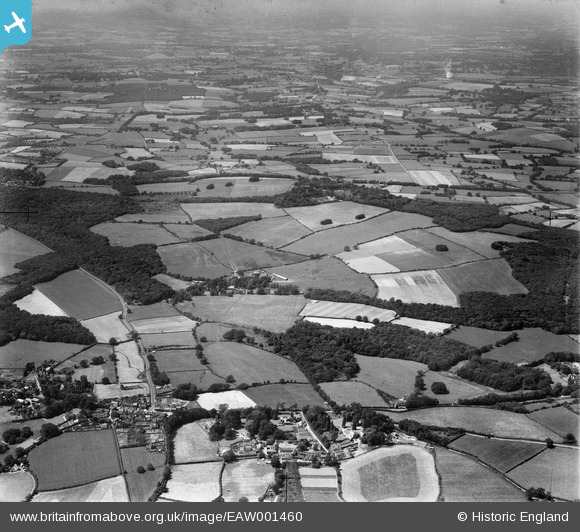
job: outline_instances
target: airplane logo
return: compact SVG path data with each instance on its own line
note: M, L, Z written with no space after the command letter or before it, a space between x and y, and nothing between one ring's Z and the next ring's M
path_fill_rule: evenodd
M23 33L26 33L26 30L24 26L25 19L23 17L22 19L18 17L18 16L15 12L11 12L15 22L9 26L8 25L4 25L5 30L10 34L10 30L16 27L19 27Z

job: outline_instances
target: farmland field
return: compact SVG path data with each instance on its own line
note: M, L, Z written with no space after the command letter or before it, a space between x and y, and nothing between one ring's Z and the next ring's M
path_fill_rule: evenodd
M523 414L493 409L474 407L437 407L413 411L401 412L390 412L389 415L396 423L402 419L412 419L421 423L441 427L463 428L467 431L504 438L525 439L540 441L550 438L559 443L563 439L552 431L543 427Z
M195 182L194 187L199 187L200 191L198 197L215 197L248 198L256 196L274 196L286 192L293 186L294 182L292 179L275 178L268 178L260 177L260 181L250 182L248 177L219 177L217 178L206 178ZM213 184L215 188L208 190L207 184ZM232 186L226 187L227 182L234 184Z
M76 487L54 491L47 491L39 493L34 497L33 502L40 502L44 503L55 502L64 502L68 503L79 502L129 502L129 497L123 475L113 477Z
M176 236L179 240L187 240L206 236L212 234L212 232L208 230L198 226L194 224L189 223L187 224L163 224L163 227L172 234Z
M128 247L141 244L148 244L163 245L177 243L181 241L165 229L157 225L149 224L127 223L120 223L102 223L91 228L92 232L103 236L107 238L111 246L117 246Z
M77 269L66 273L47 283L40 283L35 287L70 316L83 320L111 313L122 309L121 303L115 294L83 271Z
M529 292L523 285L513 278L510 266L504 259L492 259L438 270L436 271L457 297L462 293L479 291L492 292L505 295L516 294L525 294Z
M130 306L127 315L127 320L131 322L139 320L143 320L153 318L161 318L181 315L166 302L161 302L149 305L139 306Z
M59 307L50 299L37 289L35 289L32 293L24 297L19 300L15 301L15 305L21 310L25 311L31 314L42 314L52 316L67 316L66 312Z
M204 248L194 243L182 243L158 248L157 252L163 263L167 268L168 273L178 274L193 277L203 277L213 279L223 276L232 272L231 268L220 264L216 258Z
M507 440L503 440L489 439L482 437L467 434L449 444L450 449L458 450L477 457L481 461L489 465L503 473L505 473L539 453L546 449L546 445L542 443L519 442Z
M208 368L202 364L196 356L196 351L193 349L178 349L174 350L159 350L154 353L158 367L162 372L197 371L204 371Z
M257 295L236 294L232 297L222 296L196 296L192 298L192 303L185 302L178 305L180 309L189 312L206 320L248 327L259 327L272 332L282 332L291 327L298 318L299 314L305 303L304 297L298 296Z
M339 405L347 405L356 402L364 406L374 407L379 406L385 406L385 402L375 389L364 383L363 382L337 382L321 383L322 390L334 401Z
M403 302L408 303L424 303L422 304L434 303L456 307L459 307L456 296L438 272L433 270L426 271L384 274L380 275L373 275L372 278L378 287L378 297L387 300L391 298L399 299Z
M350 319L331 318L315 317L305 317L304 320L305 321L338 328L349 328L370 329L374 327L374 324Z
M205 390L214 383L225 384L225 379L218 377L209 370L196 370L194 371L181 371L168 373L168 376L173 386L177 386L181 384L193 383L199 390Z
M353 247L355 245L374 240L400 232L416 228L430 227L434 225L431 218L421 215L398 212L390 212L362 222L331 229L311 235L285 247L284 251L306 254L324 253L332 255L344 252L345 246Z
M162 478L165 461L165 453L148 451L145 447L133 447L121 449L121 453L124 471L128 471L126 475L130 500L133 502L147 502L157 487L157 484ZM137 469L140 465L146 469L145 473L138 473ZM151 471L147 468L148 464L152 464L155 469Z
M186 424L178 429L175 439L175 463L179 464L186 463L217 461L221 460L219 453L218 444L209 440L208 434L202 427L203 421Z
M541 410L539 410L528 414L529 418L537 422L551 430L563 436L569 433L573 434L577 441L580 437L580 417L563 406Z
M170 333L177 332L185 332L192 331L198 323L182 315L174 315L176 316L151 318L133 321L132 324L134 328L138 333L143 334Z
M298 408L302 408L307 405L314 406L324 406L324 401L310 384L303 384L287 383L285 384L273 384L248 388L244 393L254 402L258 405L275 408L279 405L282 408L290 408L294 405Z
M426 449L410 446L397 446L388 448L383 447L341 463L343 496L346 501L353 502L428 502L437 500L439 492L438 478L433 457Z
M178 333L148 334L141 335L141 341L145 349L152 349L164 347L185 347L189 346L194 347L196 343L195 339L191 333L187 332L182 332Z
M220 472L223 466L223 462L210 462L212 463L177 465L172 467L172 475L167 484L168 491L163 497L171 500L191 502L209 502L215 500L220 494L220 487L219 478Z
M16 473L10 473L0 474L0 503L9 502L21 502L25 500L26 496L33 492L35 481L31 474L24 472L18 472Z
M253 270L259 268L274 267L304 261L307 257L283 251L279 251L226 238L220 238L201 242L198 245L207 250L220 264L231 267L232 271L241 270Z
M127 214L114 219L118 222L126 222L130 223L132 222L153 223L155 224L159 223L176 224L180 223L184 224L191 221L187 215L183 210L178 209L167 212L153 213Z
M378 207L343 201L303 207L295 207L284 209L287 213L304 226L313 231L327 230L333 228L343 225L356 223L359 221L354 217L360 214L365 214L365 219L374 217L389 211ZM326 219L332 220L332 224L323 225L319 222Z
M116 346L115 345L114 351L117 358L117 368L119 383L133 383L140 382L145 369L145 364L139 353L139 349L136 342L127 342Z
M256 461L252 459L226 464L222 479L223 495L225 502L237 502L242 497L246 497L251 502L255 502L264 494L269 485L273 483L274 479L274 470L269 462Z
M147 384L143 383L132 383L125 388L121 388L121 384L111 384L107 385L99 384L94 384L94 393L99 400L103 400L124 397L132 397L138 395L149 395L149 388Z
M299 470L303 495L306 502L342 502L338 497L338 483L335 469L330 467L323 467L316 469L309 467L300 467Z
M310 288L335 289L338 285L343 290L372 296L376 295L376 287L367 275L356 273L339 260L333 257L324 257L320 259L307 261L296 264L265 269L267 273L280 275L288 278L288 284L297 285L302 291ZM282 282L278 284L287 284Z
M225 378L229 375L233 375L237 383L245 383L249 384L256 383L277 382L282 379L289 381L307 382L306 378L294 363L285 358L251 346L234 342L218 342L206 346L204 350L205 355L213 372Z
M75 344L68 344L56 342L40 342L22 339L18 339L0 347L0 368L24 368L27 362L32 362L39 364L47 360L61 361L86 348L86 346Z
M228 404L230 409L250 408L256 405L244 392L237 390L229 391L213 393L204 393L199 395L197 399L198 404L206 410L217 409L223 404Z
M346 303L323 301L309 301L300 313L301 316L355 319L358 316L366 316L371 323L375 318L382 322L388 322L393 320L397 314L391 310L382 309L366 305L351 303Z
M30 452L29 456L30 468L38 479L38 487L39 491L53 490L76 486L119 475L121 471L117 453L117 448L113 433L109 430L83 432L65 433L44 443Z
M437 470L441 480L441 497L446 502L523 502L527 499L523 493L499 475L479 463L474 459L451 451L447 449L437 447L435 450Z
M191 286L193 282L184 281L168 275L166 274L158 274L152 277L152 278L168 286L176 291L184 290Z
M487 329L465 326L461 326L447 334L447 337L475 347L481 347L486 345L493 344L497 341L506 338L511 333L508 331L495 331Z
M246 223L228 230L227 232L247 240L253 239L257 242L261 242L266 246L270 246L277 248L285 246L312 233L310 230L290 216L282 216L284 217L270 218Z
M574 501L580 499L580 457L578 449L556 448L546 450L527 462L510 471L508 476L516 482L526 488L533 487L542 487L551 492L553 496Z
M107 343L112 336L119 341L123 341L127 339L129 332L127 328L119 318L119 312L113 312L113 313L81 321L81 324L94 334L98 342Z
M425 333L442 334L454 327L454 325L446 323L402 317L400 317L393 321L393 324L405 326L425 332Z
M187 203L181 204L181 208L188 214L192 221L203 219L210 219L225 218L243 216L255 216L260 215L264 218L283 216L287 214L281 209L276 207L272 204L266 203L238 202L228 202L226 203Z
M565 335L556 335L538 328L527 328L522 330L514 331L518 334L519 340L497 348L483 355L483 358L487 358L514 363L519 363L523 361L529 362L543 358L549 352L567 351L569 352L578 353L580 345ZM509 332L504 332L505 336L509 335Z
M30 258L52 252L49 248L11 229L0 230L0 277L21 271L13 266Z

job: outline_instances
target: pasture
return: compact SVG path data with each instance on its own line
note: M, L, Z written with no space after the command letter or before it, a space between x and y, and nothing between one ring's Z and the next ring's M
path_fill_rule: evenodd
M34 479L30 473L26 472L19 472L15 473L10 473L0 474L0 503L11 502L23 502L27 496L33 491L35 484Z
M131 322L140 320L144 320L154 318L163 318L181 315L168 303L166 301L148 305L130 306L127 315L127 320Z
M42 314L50 316L67 316L66 312L59 307L51 300L38 290L34 289L32 293L14 302L14 303L18 308L31 314Z
M238 502L241 497L245 497L251 502L257 502L260 497L264 495L269 485L273 483L274 479L274 470L268 461L264 462L258 460L250 459L227 464L226 463L222 478L223 495L225 502Z
M458 307L457 297L438 272L433 270L425 270L427 271L394 273L370 276L378 287L378 297L387 300L391 298L398 299L405 303L421 303L426 304L433 303Z
M133 447L121 449L121 455L124 469L127 473L126 478L131 502L147 502L157 487L157 483L162 479L165 462L165 453L148 451L145 447ZM145 473L138 473L137 468L141 466L145 468ZM155 470L148 470L148 464L154 465Z
M339 405L348 405L354 402L359 403L363 406L374 407L381 406L385 406L385 402L374 388L364 383L363 382L337 382L321 383L320 385L323 391L334 401Z
M446 502L523 502L527 499L522 492L499 475L479 463L475 459L456 453L444 448L436 447L435 452L437 469L441 483L441 498Z
M197 370L195 371L181 371L168 373L168 376L173 386L184 384L192 383L200 390L205 390L214 383L224 384L225 380L222 378L217 376L209 370Z
M580 453L578 449L562 448L558 447L553 449L547 449L530 460L511 470L508 476L516 482L525 488L536 487L541 487L551 492L553 496L567 500L576 501L580 498Z
M248 241L254 240L257 242L261 242L266 246L270 246L276 248L280 248L308 235L313 234L310 230L290 216L283 216L275 218L269 218L257 221L252 221L228 230L227 232L240 237Z
M542 442L548 437L559 443L562 438L552 431L543 427L538 423L530 419L524 414L519 414L507 411L477 407L437 407L405 412L390 412L389 416L396 422L405 419L412 419L424 424L442 427L462 428L469 432L505 438L537 440Z
M577 353L579 349L579 344L566 335L556 335L538 328L527 328L516 331L518 335L519 339L504 346L496 348L489 352L484 354L482 358L489 358L514 363L529 362L543 358L547 353L552 352L564 351ZM509 332L504 332L505 336L509 335Z
M329 326L339 328L349 328L370 329L374 327L374 324L370 323L362 322L350 319L331 318L315 317L309 317L304 317L304 321L312 322L321 325L325 326Z
M248 388L244 392L254 403L258 405L284 409L300 409L307 405L314 406L325 406L324 400L319 395L310 384L306 384L286 383L287 384L272 384Z
M469 454L476 457L482 462L489 465L502 473L506 473L546 449L545 444L541 443L520 442L507 440L488 439L483 437L466 434L450 444L449 448Z
M508 263L503 259L493 259L437 270L437 272L443 280L456 296L458 296L463 293L480 291L491 292L504 295L519 294L527 294L528 290L520 282L513 278L511 269Z
M113 313L81 321L81 324L93 333L98 342L103 343L107 343L112 336L119 341L123 341L127 339L129 335L129 331L122 321L119 318L119 312L113 312Z
M208 230L198 226L194 224L189 223L187 224L163 224L163 228L180 240L189 240L207 236L212 234L212 232Z
M569 433L573 434L577 441L580 437L580 417L563 406L541 410L540 409L527 415L529 418L537 422L551 430L563 436Z
M177 465L172 467L172 474L170 479L167 484L168 491L163 497L172 500L190 502L210 502L216 499L220 494L220 485L219 480L220 472L223 466L223 462L209 462L211 463Z
M324 301L309 301L300 313L301 316L336 318L354 319L358 316L366 316L371 323L375 318L382 322L388 322L393 320L397 314L394 311L361 304Z
M439 493L439 484L433 456L426 449L410 446L396 446L394 447L383 447L356 457L341 464L343 498L349 502L433 502L437 500Z
M112 430L82 432L70 432L49 440L31 451L29 455L30 468L38 479L38 491L46 491L72 487L119 475L121 471L115 439Z
M388 212L379 216L357 223L329 229L303 238L284 248L285 251L306 254L326 254L335 255L344 251L345 246L352 247L363 243L411 229L430 227L434 225L431 218L422 215L399 212Z
M226 218L242 216L255 216L260 215L264 218L268 218L280 216L284 216L287 214L281 209L276 207L272 204L266 203L240 202L228 202L224 203L187 203L181 204L181 208L185 211L192 221L203 219L209 219Z
M261 268L280 266L304 261L307 257L288 252L275 250L238 241L227 238L220 238L201 242L198 245L209 252L219 263L225 266L230 267L232 271L247 270L253 270Z
M176 464L214 461L220 461L219 450L218 444L209 440L208 433L202 427L203 421L186 424L178 429L175 439L174 455Z
M185 332L178 333L150 334L141 335L141 343L145 349L156 349L164 347L187 347L189 346L194 347L196 343L195 339L191 333Z
M289 296L236 294L232 297L222 296L194 296L191 302L180 303L178 307L183 310L189 312L206 320L252 328L257 327L276 333L283 332L293 325L298 317L305 303L303 296Z
M0 278L16 272L21 271L14 265L28 259L51 252L52 250L30 238L11 229L0 230Z
M382 208L345 201L341 201L311 206L286 208L285 211L297 221L312 231L316 231L326 230L343 225L356 223L359 221L355 217L361 214L365 215L366 220L385 213L389 211ZM321 221L328 219L332 220L332 224L321 225Z
M295 264L266 269L266 273L284 276L289 280L279 284L290 284L297 285L302 292L310 288L335 289L339 286L343 290L370 296L376 295L376 287L367 275L355 272L339 260L333 257L324 257L320 259L311 260Z
M54 360L58 362L66 359L86 348L84 345L55 342L40 342L23 339L18 339L0 347L0 368L24 368L28 362L33 362L40 365L43 361Z
M177 209L165 212L140 213L136 214L126 214L114 219L118 222L126 222L124 223L138 222L154 224L185 224L191 222L191 221L187 214L181 209Z
M217 342L221 341L223 336L227 331L231 330L231 326L227 326L220 323L204 322L206 323L201 323L197 326L195 331L199 340L203 337L209 342Z
M180 242L180 239L177 238L164 228L157 225L149 224L127 223L113 223L107 222L95 226L91 228L92 232L103 236L107 238L111 246L130 247L136 245L143 244L166 245Z
M482 347L486 345L492 344L509 336L510 332L508 331L492 331L494 330L465 326L460 326L447 334L448 338L456 340L475 347Z
M250 182L248 177L229 177L207 178L196 181L194 186L199 187L199 197L215 197L213 196L236 198L248 198L258 196L262 197L269 196L275 196L287 192L294 184L293 179L273 178L268 178L260 177L258 182ZM213 184L214 188L210 190L206 189L208 184ZM226 183L232 183L232 186L226 186Z
M182 315L174 315L176 316L165 317L149 318L140 320L136 320L132 322L133 327L138 333L143 334L170 333L179 332L185 332L192 331L198 323Z
M70 316L74 317L80 320L85 320L122 310L121 303L116 295L103 284L81 270L77 269L61 275L49 282L36 285L37 289Z
M47 491L41 492L35 495L33 502L49 503L58 502L70 503L83 502L129 502L129 497L123 475L113 477L76 487L54 491Z
M208 368L201 364L194 349L176 349L172 350L161 350L153 352L160 371L169 373L173 372L188 371L204 371Z
M282 379L289 381L307 382L306 378L294 363L287 359L269 352L244 344L233 342L219 342L205 346L204 353L208 360L211 371L225 378L231 374L235 379L236 383L261 383L278 382Z
M158 274L152 277L152 278L168 286L176 291L188 289L186 288L190 287L194 283L186 281L181 280L166 274Z
M216 258L209 252L198 244L194 243L182 243L169 246L164 246L156 249L163 263L167 268L168 273L178 274L190 277L194 277L214 279L232 273L231 267L220 264Z

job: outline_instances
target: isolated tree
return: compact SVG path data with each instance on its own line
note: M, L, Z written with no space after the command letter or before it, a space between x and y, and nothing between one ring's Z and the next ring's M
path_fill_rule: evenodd
M431 391L435 394L448 394L449 392L444 382L434 382L431 386Z
M140 474L144 474L146 471L144 467L143 466L139 466L137 469L137 472Z
M545 441L546 445L548 449L553 449L555 447L554 444L553 440L550 438L546 438Z
M231 463L237 460L236 456L234 452L230 450L227 451L222 454L222 457L225 463Z

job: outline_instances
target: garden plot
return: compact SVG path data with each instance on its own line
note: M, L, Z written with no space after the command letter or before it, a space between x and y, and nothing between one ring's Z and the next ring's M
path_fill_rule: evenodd
M312 233L310 230L290 216L284 216L282 217L270 218L247 223L228 230L228 233L238 236L247 241L254 241L263 243L266 246L270 246L277 248L285 246Z
M168 333L192 331L198 323L182 315L177 315L177 316L154 318L145 319L134 321L133 320L132 325L137 332L141 334Z
M81 324L94 334L98 342L103 343L107 343L112 336L119 341L123 341L127 339L129 335L129 331L122 321L119 319L119 315L118 311L113 313L86 320L81 321Z
M317 469L302 466L299 470L301 484L304 498L306 502L342 502L338 497L338 485L336 471L332 468L328 467L324 467Z
M68 316L65 311L60 308L50 299L37 289L35 289L32 293L13 303L18 307L18 308L31 314L41 314L51 316Z
M49 248L39 243L34 240L11 229L0 231L0 277L21 271L14 265L31 258L51 252Z
M115 477L106 479L74 488L70 488L61 490L40 492L34 497L33 502L49 503L60 502L69 503L98 502L102 503L107 502L129 502L129 498L124 477L120 475Z
M216 461L221 461L218 444L209 440L209 436L206 430L202 426L204 422L201 421L187 424L178 429L175 439L175 464Z
M269 462L263 462L259 460L250 459L226 464L223 473L222 479L223 495L225 502L238 502L241 497L245 497L251 502L257 502L265 493L269 485L273 483L274 479L274 470Z
M413 318L400 317L393 321L392 324L405 326L422 331L426 333L430 333L438 335L444 334L446 332L453 329L455 325L446 323L424 320L413 319Z
M193 243L185 243L168 246L164 246L157 249L157 252L163 263L167 268L168 273L183 275L190 277L207 278L214 279L232 273L231 268L220 264L216 258L208 251L197 244Z
M326 301L309 301L300 314L302 316L336 318L343 318L353 320L358 316L362 317L366 316L371 323L375 318L382 322L389 322L396 318L396 314L393 310L382 309L366 305L351 303L345 303Z
M170 479L167 484L168 491L165 495L165 498L176 501L195 502L210 502L216 499L220 494L220 474L223 466L223 462L209 462L211 463L178 465L172 467L172 474Z
M424 186L436 186L441 185L456 186L460 186L460 182L451 172L429 171L423 170L425 171L410 170L409 172L417 184Z
M341 464L343 497L348 502L428 502L437 500L439 493L439 482L433 457L428 451L422 448L410 446L397 446L393 447L383 447L356 457Z
M378 288L378 297L387 300L391 298L398 299L405 303L420 303L427 304L432 303L451 306L458 307L457 299L454 293L437 271L421 271L417 272L396 273L379 275L373 275L372 278Z
M248 408L256 406L256 403L240 391L234 390L235 391L230 391L214 393L208 393L200 394L197 400L198 404L203 408L207 410L218 409L221 404L228 404L230 409Z
M358 321L350 319L331 318L317 317L304 317L304 321L320 324L319 325L329 326L339 328L349 328L370 329L374 327L373 323Z
M366 219L376 217L389 211L385 209L356 203L344 201L304 207L294 207L285 209L286 212L300 223L309 229L315 232L348 224L353 224L358 222L355 216L364 214ZM331 220L332 223L321 225L322 220Z
M189 203L181 204L181 208L185 211L192 220L226 218L244 216L255 216L260 215L264 218L268 218L280 216L284 216L287 214L281 209L276 207L272 204L266 203L238 202L229 202L225 203Z
M165 245L177 243L181 241L165 229L157 225L132 223L117 223L105 223L97 225L91 228L92 232L103 236L107 238L111 246L129 247L141 244Z

